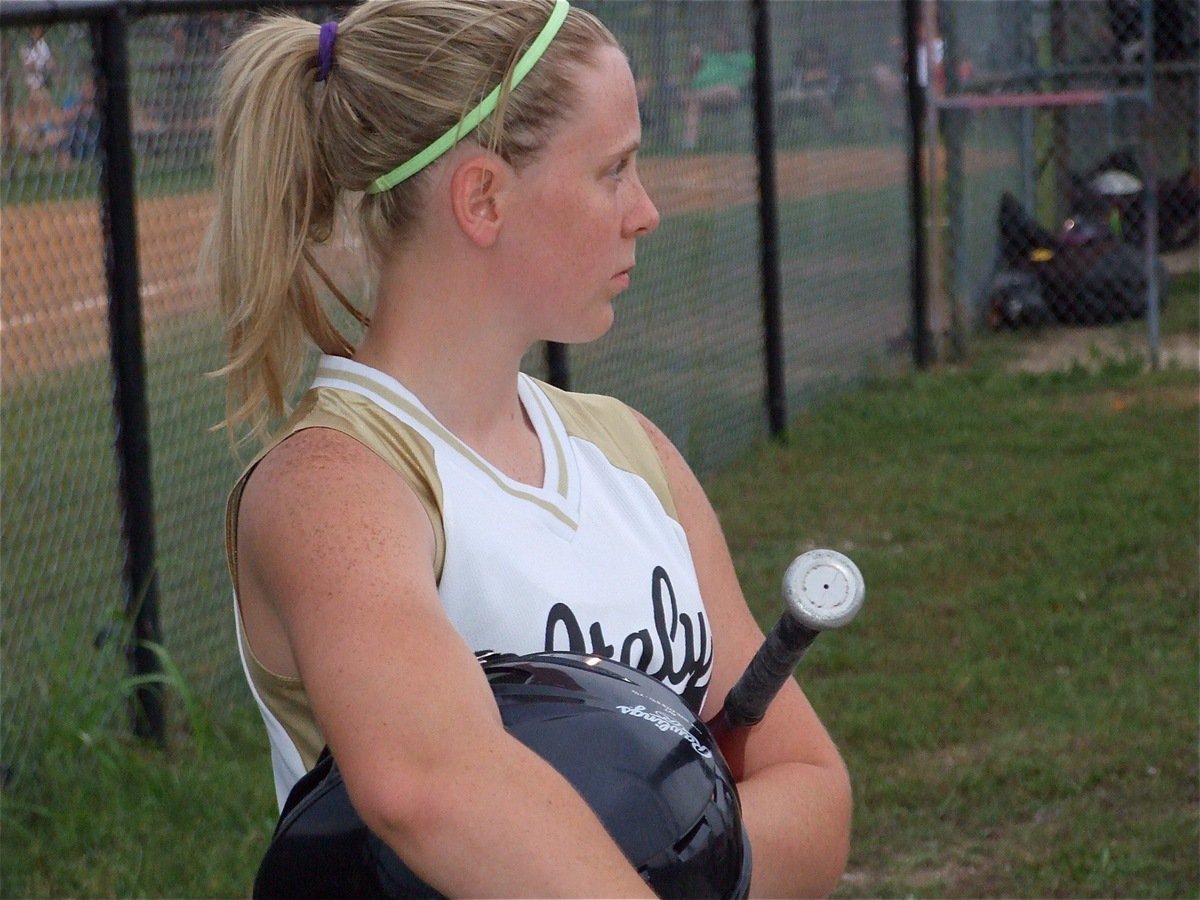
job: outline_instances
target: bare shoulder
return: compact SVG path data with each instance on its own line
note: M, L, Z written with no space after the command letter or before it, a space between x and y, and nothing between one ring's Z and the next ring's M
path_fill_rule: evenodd
M327 545L340 552L367 539L374 544L385 531L391 534L392 546L402 550L412 545L415 531L420 533L421 543L433 539L428 520L409 484L373 451L347 435L329 428L309 428L296 433L267 453L246 482L239 515L239 544L258 550L261 555L269 558L276 543L294 560L296 548L308 545ZM406 533L406 540L395 541L396 532Z
M677 475L691 475L691 469L673 443L661 429L648 417L638 410L630 407L631 411L646 432L673 484Z
M256 503L267 500L281 490L308 489L331 480L352 481L359 477L380 477L388 467L381 459L356 440L341 432L328 428L313 427L300 430L270 450L256 466L247 483L245 495Z
M629 407L635 417L643 426L651 440L660 451L661 454L665 448L673 452L677 453L672 443L655 423L643 413L636 409Z
M680 452L666 434L646 415L635 409L633 414L645 430L656 451L666 473L668 481L682 524L692 540L698 536L692 533L698 529L709 532L720 531L715 514L699 481Z
M239 518L239 596L246 635L258 660L276 675L299 679L320 732L337 759L356 802L365 799L394 809L394 799L415 789L408 773L423 771L430 758L429 745L468 720L493 728L499 719L492 696L471 651L446 614L436 588L432 527L428 515L405 478L364 445L335 429L313 428L298 432L270 451L248 479ZM396 710L406 710L429 731L419 738L406 729ZM430 724L443 716L454 723L436 729ZM430 673L437 672L437 691L429 691Z
M309 622L326 621L333 605L344 612L347 596L361 605L370 597L394 596L398 590L413 596L434 596L433 555L434 538L427 514L407 482L378 456L351 437L331 429L311 428L296 433L266 454L247 480L238 514L237 544L239 600L251 645L269 667L283 675L295 674L297 641Z

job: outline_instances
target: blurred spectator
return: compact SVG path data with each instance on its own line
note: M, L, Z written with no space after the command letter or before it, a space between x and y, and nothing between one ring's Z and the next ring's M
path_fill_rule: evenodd
M205 13L184 15L177 18L172 25L169 36L172 52L172 58L178 63L192 67L203 68L211 66L224 46L225 40L221 14L209 12Z
M894 34L888 42L895 55L896 62L881 61L872 68L872 79L887 128L894 134L900 134L905 128L905 94L907 53L899 36ZM932 91L935 96L942 96L946 93L945 42L936 30L931 38L927 38L925 22L919 19L916 26L917 36L916 70L918 83L923 90ZM960 82L966 81L971 77L974 67L970 60L961 60L955 69Z
M209 96L213 68L226 40L220 15L215 13L193 13L176 17L166 34L168 51L160 65L164 85L152 110L153 116L167 132L189 140L196 132L211 128Z
M872 80L881 109L884 121L890 133L899 134L904 131L905 114L903 94L905 82L903 71L904 54L902 41L898 35L893 34L889 40L889 48L899 62L879 61L873 66L871 72Z
M20 51L24 78L28 92L27 123L30 127L36 129L49 126L53 111L53 105L50 95L51 82L56 66L53 54L45 37L44 27L40 26L32 26L29 43Z
M927 40L924 21L917 23L917 55L916 66L918 82L921 88L926 90L930 89L932 69L932 86L935 94L942 96L945 92L945 46L942 37L935 32L932 38Z
M77 92L69 96L64 102L60 116L60 127L56 144L60 164L66 164L94 159L98 147L100 130L100 121L95 102L95 84L91 78L85 78Z
M805 113L815 110L819 112L830 131L838 131L838 124L835 106L841 81L840 73L834 63L824 42L818 40L803 45L795 51L789 76L777 98L779 111L785 116L792 112Z
M95 85L93 80L89 77L84 79L79 88L68 95L60 108L52 113L41 128L27 132L22 138L20 147L27 152L38 153L50 150L56 151L58 166L63 168L94 158L99 144L100 120L95 101Z
M697 145L702 115L706 108L732 105L743 100L754 68L754 54L734 50L732 36L726 29L718 34L716 50L705 51L698 47L692 47L690 81L684 94L685 128L683 143L685 149L692 149Z

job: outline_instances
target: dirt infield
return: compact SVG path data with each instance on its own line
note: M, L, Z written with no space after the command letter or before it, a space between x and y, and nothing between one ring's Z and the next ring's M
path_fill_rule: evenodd
M97 358L108 352L107 309L103 241L97 205L84 201L49 204L27 204L6 208L0 220L0 247L3 251L3 280L0 284L0 347L3 377L66 367ZM208 193L146 199L137 204L143 311L147 329L165 316L200 308L205 302L194 271L199 248L213 204Z
M757 196L757 167L752 156L744 154L654 158L639 161L639 167L648 190L664 216L753 203ZM776 160L776 180L780 199L791 200L855 190L872 190L899 184L905 180L907 161L902 151L886 148L850 148L779 154ZM997 154L985 161L981 159L981 165L997 166L1011 163L1011 158Z
M0 358L4 378L65 367L96 358L108 352L103 242L96 205L85 201L9 206L0 218L0 248L3 254L3 278L0 284ZM209 291L202 289L195 272L196 259L212 210L212 196L206 192L142 199L137 205L143 311L147 332L166 317L202 309L212 302ZM749 153L705 156L647 157L640 164L644 181L664 216L754 203L757 193L755 160ZM851 148L780 154L777 160L777 181L781 200L858 190L872 190L904 182L907 161L899 149ZM976 162L980 168L1011 164L1000 155Z

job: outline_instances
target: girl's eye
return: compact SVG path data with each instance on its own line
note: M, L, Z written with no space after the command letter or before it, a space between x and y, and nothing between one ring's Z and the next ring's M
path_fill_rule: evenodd
M628 157L626 157L616 164L616 166L611 170L610 175L615 178L619 178L627 169L630 161Z

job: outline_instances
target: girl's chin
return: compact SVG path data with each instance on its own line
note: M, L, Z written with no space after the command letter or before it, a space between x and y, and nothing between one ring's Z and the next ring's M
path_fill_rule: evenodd
M556 336L545 340L565 344L586 344L604 337L612 328L615 318L613 306L611 300L594 313L586 323L580 323L569 329L565 329Z

